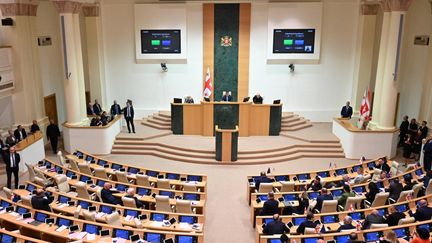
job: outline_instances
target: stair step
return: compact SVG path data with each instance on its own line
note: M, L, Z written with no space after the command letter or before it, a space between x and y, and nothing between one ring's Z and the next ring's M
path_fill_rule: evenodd
M297 121L302 119L304 119L296 115L293 116L289 117L282 117L282 123L286 122L290 122Z
M164 117L171 119L171 115L170 111L160 111L159 110L158 115Z
M163 121L153 118L155 117L150 117L146 119L148 121L146 122L152 123L163 126L171 126L171 121L165 122L167 121Z
M198 158L209 159L214 158L214 152L209 151L205 153L194 152L177 150L158 146L153 146L131 145L122 145L114 144L112 148L112 150L127 150L148 151L156 151L161 153L173 155L178 156L183 156L193 158Z
M152 118L159 121L166 122L170 123L171 122L171 118L166 117L162 116L161 116L157 113L155 114L154 115L153 113Z
M171 130L171 126L164 126L156 124L149 122L148 122L145 120L144 119L141 123L141 124L154 128L161 130Z
M324 142L320 142L304 145L299 145L297 146L293 145L285 147L271 149L256 151L257 150L245 151L239 151L238 153L239 155L248 154L267 153L277 152L281 152L292 149L293 148L301 148L299 149L306 148L342 148L341 144L337 142L336 143L323 141Z
M302 147L300 148L296 147L298 148L287 149L289 150L271 152L267 153L243 155L239 154L238 157L240 159L257 159L274 158L285 157L285 156L301 152L302 153L310 153L308 152L317 153L321 153L325 154L330 153L343 153L343 149L341 148L330 148L308 147Z
M305 120L295 120L297 121L285 122L283 120L281 126L284 127L289 126L287 127L292 127L297 126L303 124L305 124L309 121Z
M183 152L185 151L195 153L199 153L206 154L214 152L211 150L201 150L189 148L176 147L176 146L165 144L154 142L150 142L142 140L138 141L139 140L130 141L132 140L125 140L119 141L115 140L114 145L133 146L155 146L174 150L178 150Z
M281 131L295 131L303 129L309 127L313 126L312 125L311 123L307 123L303 124L289 127L281 127Z

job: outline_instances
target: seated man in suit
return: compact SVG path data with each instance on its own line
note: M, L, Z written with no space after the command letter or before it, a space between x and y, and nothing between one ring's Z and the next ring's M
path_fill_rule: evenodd
M357 175L353 180L353 184L358 184L363 183L364 179L365 179L364 175L364 171L363 167L360 167L357 171Z
M112 186L110 183L105 183L101 192L102 201L105 203L113 204L118 205L116 204L122 205L122 203L118 198L114 197L111 190Z
M333 196L330 194L328 192L327 188L322 188L321 191L320 195L317 198L317 202L314 208L316 210L321 211L323 203L323 201L328 200L333 200Z
M86 111L87 115L95 115L95 113L93 109L93 105L90 103L88 103L87 108L87 113Z
M282 222L278 214L273 215L273 221L272 221L265 225L265 226L263 229L263 233L269 235L278 234L289 233L290 230L289 229L286 225L286 224Z
M139 208L143 208L144 205L143 204L136 196L135 198L135 190L134 188L130 188L127 190L127 194L123 197L130 198L134 199L136 207Z
M226 101L228 102L232 101L231 91L225 92L227 91L223 91L223 94L222 101Z
M120 115L121 113L121 108L119 104L118 105L116 100L114 100L113 104L110 109L111 116L113 116Z
M316 176L314 180L311 183L308 188L308 190L317 191L321 190L322 189L321 178L318 176Z
M372 181L375 182L379 182L383 181L387 179L387 173L386 171L382 171L379 173L374 173L374 175L372 177Z
M306 217L306 221L303 222L298 226L297 231L298 234L304 234L305 232L305 228L314 228L318 225L316 224L318 223L314 222L314 214L312 212L308 212Z
M253 98L253 103L256 104L262 104L263 102L263 98L258 92Z
M348 100L346 103L346 106L343 106L341 110L341 117L343 118L347 118L351 119L353 112L351 105L350 107L350 103Z
M20 141L26 138L27 136L25 129L20 125L18 125L16 130L14 131L14 135L17 140Z
M269 192L268 195L268 200L265 202L261 211L261 215L265 216L266 215L271 215L278 214L279 210L279 201L274 199L274 194L273 192Z
M36 191L36 195L34 195L31 199L31 203L33 208L35 209L42 210L46 211L51 212L51 208L50 208L49 204L53 202L54 198L54 197L46 195L46 194L45 190L41 189L37 189Z
M97 99L95 99L95 103L93 105L93 110L96 115L100 116L102 112L102 109L100 104L99 104Z
M5 140L5 143L10 147L15 146L18 141L15 137L13 132L12 130L8 130L8 135Z
M379 169L386 172L387 173L391 172L390 171L390 167L387 163L386 159L384 158L380 158L377 162L375 166L375 168Z
M193 104L194 102L193 98L191 97L193 96L187 96L184 98L184 102L189 104Z
M428 202L425 200L423 199L418 202L418 207L415 213L413 213L410 209L409 214L410 216L415 218L417 222L418 221L421 221L430 220L432 216L432 208L428 206Z
M398 178L394 178L390 184L388 189L385 191L390 193L389 198L390 198L396 201L398 200L400 195L403 190L403 187L401 183L400 183Z
M40 131L40 129L39 125L38 125L36 120L33 120L32 123L30 130L30 132L34 134L35 132Z
M385 223L385 220L383 216L379 215L379 213L377 210L373 210L369 215L367 215L363 223L363 229L369 229L372 223L373 224L381 224Z
M255 187L258 191L259 189L260 183L269 183L273 181L265 175L267 174L263 171L261 172L260 173L260 177L254 179L255 185Z
M389 212L390 214L386 216L386 223L390 226L394 226L398 225L399 220L405 218L405 214L402 212L400 212L393 206L389 208Z
M338 228L337 232L340 232L344 230L352 230L357 228L353 225L352 224L352 218L350 216L346 216L343 221L343 224Z
M362 241L358 240L358 234L354 232L352 232L349 236L349 238L348 243L365 243L365 241Z

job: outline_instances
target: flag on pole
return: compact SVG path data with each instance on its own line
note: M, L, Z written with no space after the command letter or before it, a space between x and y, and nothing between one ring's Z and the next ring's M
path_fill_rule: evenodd
M208 66L208 68L205 79L205 85L203 95L204 93L204 97L210 97L212 93L212 87L211 78L210 69Z
M370 117L370 104L371 94L369 89L367 88L364 93L362 100L362 101L360 109L360 119L364 118L363 119L364 121L368 121Z

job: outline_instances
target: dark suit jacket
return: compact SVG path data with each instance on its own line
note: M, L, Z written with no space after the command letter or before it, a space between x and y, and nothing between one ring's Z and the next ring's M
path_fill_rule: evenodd
M36 124L32 124L31 127L30 132L35 133L36 131L40 131L40 129L38 125Z
M265 202L264 203L261 213L261 215L273 215L278 213L279 211L278 207L279 205L279 201L272 199L274 200L268 200Z
M34 196L31 198L31 202L32 206L34 209L43 210L50 212L51 212L51 210L49 206L49 204L53 202L54 198L55 197L42 197Z
M94 113L93 109L91 108L94 108L90 105L88 105L87 108L87 115L93 115Z
M273 181L269 178L265 176L261 176L259 177L254 180L255 182L255 187L258 191L259 189L260 183L269 183Z
M350 105L348 108L345 106L343 106L341 110L341 117L344 118L351 118L352 114L353 114L352 108Z
M55 124L51 124L47 126L46 133L47 137L49 140L58 138L60 136L60 132L58 126Z
M232 96L230 95L226 95L222 97L222 101L232 101Z
M14 137L16 136L8 136L5 141L5 142L9 147L13 146L18 142L16 138Z
M394 226L398 225L399 220L405 218L405 214L401 212L395 212L391 214L386 217L386 223L390 226Z
M20 133L18 129L17 128L14 132L14 134L15 138L19 141L21 140ZM25 129L22 129L21 131L22 135L22 139L25 139L27 136Z
M409 122L410 121L402 121L400 125L400 133L404 135L408 132Z
M101 192L102 201L105 203L114 204L121 204L119 200L120 199L118 199L112 195L112 192L110 190L102 189Z
M309 221L305 221L303 222L298 226L297 231L298 234L304 234L305 230L305 228L315 228L317 224L315 222Z
M268 224L267 223L263 230L263 233L266 234L270 235L277 234L289 233L289 228L286 226L287 225L279 220L270 222Z
M130 116L133 120L134 116L134 110L133 106L130 106ZM125 118L127 118L127 107L123 108L123 113Z
M390 171L390 166L386 163L385 162L382 166L378 164L378 165L374 167L377 168L381 170L386 171L388 174Z
M11 157L9 152L8 152L6 153L5 154L4 161L6 165L6 169L10 169L11 168L10 164L11 166ZM20 156L19 154L15 152L15 159L16 167L19 168Z
M343 230L347 230L356 229L356 227L351 224L344 224L340 226L337 231L340 232Z
M421 221L430 220L432 216L432 208L430 207L420 207L422 208L418 208L414 214L410 211L410 215L416 219L416 221Z
M385 222L385 221L383 217L379 215L369 214L368 217L367 215L363 224L363 229L369 229L371 224L381 224Z
M110 114L113 116L121 114L121 108L119 104L113 104L110 109Z
M255 95L253 98L253 103L256 104L262 104L263 102L263 97L262 96L258 97Z
M139 199L138 201L138 198L128 195L125 196L125 197L134 199L135 201L135 205L136 203L137 208L143 208L144 205L143 204Z
M325 200L333 200L333 196L329 194L324 194L326 195L319 195L317 198L317 203L314 209L316 209L320 211L321 211L323 202Z
M403 187L401 183L398 183L392 182L389 187L389 188L385 190L390 193L389 198L391 198L397 201L398 200L400 195L403 190Z
M102 113L102 109L100 105L101 104L94 104L93 106L93 110L96 115L100 115Z
M429 141L425 144L423 148L424 152L424 158L428 160L432 160L432 140L430 141ZM427 186L427 184L424 185Z

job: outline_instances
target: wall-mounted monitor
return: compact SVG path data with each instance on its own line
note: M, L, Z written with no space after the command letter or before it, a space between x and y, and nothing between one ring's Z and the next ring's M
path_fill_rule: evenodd
M181 29L141 29L141 54L181 54Z
M289 53L304 54L313 54L315 50L315 29L273 29L273 54L285 54Z

